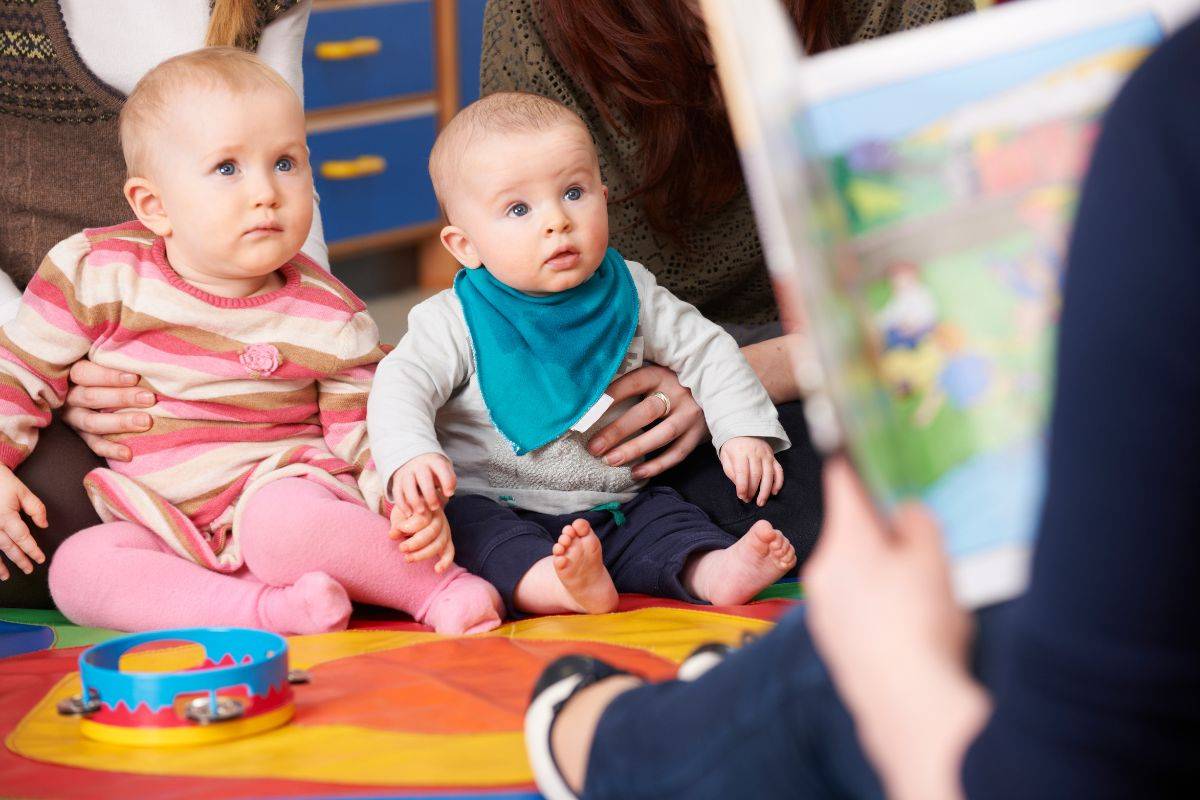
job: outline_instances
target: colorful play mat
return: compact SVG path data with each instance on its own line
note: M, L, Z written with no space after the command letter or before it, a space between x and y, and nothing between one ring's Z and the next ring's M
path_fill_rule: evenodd
M78 658L84 648L120 635L116 632L75 627L55 612L0 609L0 726L6 747L0 751L0 798L228 798L247 797L536 798L520 732L524 707L535 678L549 661L565 653L589 653L655 680L672 677L680 661L702 642L740 643L745 633L761 634L800 597L796 583L772 586L749 606L715 608L633 595L624 597L616 613L596 616L569 615L534 618L507 624L490 633L468 637L443 637L374 609L356 615L350 630L341 633L289 638L291 668L307 670L312 682L295 687L296 714L291 724L240 740L192 747L137 748L92 741L80 735L79 719L57 714L58 701L80 694ZM194 667L203 659L200 645L164 642L123 656L122 670L169 671Z

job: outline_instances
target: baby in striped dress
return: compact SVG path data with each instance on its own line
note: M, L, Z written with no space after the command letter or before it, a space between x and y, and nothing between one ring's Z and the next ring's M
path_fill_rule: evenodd
M71 536L56 553L48 576L56 605L77 624L132 630L201 625L241 625L299 634L343 629L353 600L397 608L443 633L473 633L499 625L499 597L491 584L428 552L403 552L389 537L386 503L366 438L366 397L381 351L377 331L358 297L298 252L311 226L313 188L301 104L285 81L253 55L231 48L210 48L170 59L143 77L122 110L120 129L129 175L124 191L138 221L79 233L53 248L28 286L16 319L0 331L0 549L27 571L44 558L19 511L44 527L46 508L11 472L36 444L37 433L66 398L70 365L85 356L102 365L143 376L141 385L157 395L148 431L119 435L133 457L90 472L84 488L104 523Z

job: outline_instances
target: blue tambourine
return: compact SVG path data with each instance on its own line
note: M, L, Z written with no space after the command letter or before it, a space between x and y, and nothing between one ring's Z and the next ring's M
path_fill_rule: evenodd
M95 740L126 745L155 746L190 745L217 742L259 733L286 724L294 714L292 683L306 683L309 676L299 671L288 673L288 645L283 637L260 630L237 628L185 628L128 635L88 648L79 658L82 693L58 704L60 714L82 716L80 733ZM206 660L199 667L177 672L127 672L120 669L120 658L132 649L150 642L189 641L203 646Z

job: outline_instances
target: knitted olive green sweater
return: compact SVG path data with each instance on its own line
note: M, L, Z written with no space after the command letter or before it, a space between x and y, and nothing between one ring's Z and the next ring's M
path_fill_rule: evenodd
M639 199L610 205L611 244L627 258L642 263L655 274L659 282L679 297L697 306L708 318L723 325L748 326L774 322L778 316L748 198L744 189L732 202L676 240L651 228ZM552 57L538 26L538 0L488 0L485 18L481 79L482 93L519 89L552 97L578 112L588 125L598 146L602 172L613 198L623 198L639 185L639 143L607 125L584 89L575 84ZM972 10L973 0L844 0L846 28L854 42L913 27Z
M85 228L121 223L132 216L122 191L126 171L117 135L117 117L126 97L99 79L83 62L70 39L58 0L0 0L0 151L0 264L0 268L22 289L48 251L56 243ZM294 5L297 0L255 0L259 18L250 44L256 46L262 28Z

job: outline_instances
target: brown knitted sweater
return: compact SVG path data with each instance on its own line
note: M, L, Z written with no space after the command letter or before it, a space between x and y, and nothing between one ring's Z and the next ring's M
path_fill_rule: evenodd
M0 267L23 289L49 248L85 227L107 226L127 220L132 215L122 193L125 169L117 135L117 118L125 96L96 77L82 61L69 38L57 0L0 0L0 175ZM297 0L255 0L259 10L258 30L295 4Z
M710 319L724 325L750 325L773 322L778 316L748 198L745 190L703 224L692 228L679 241L652 229L638 199L610 205L610 241L625 257L642 263L673 293L696 306ZM614 199L629 195L640 183L639 142L610 128L583 89L575 84L552 57L539 29L537 0L488 0L485 18L481 79L482 93L511 90L528 91L552 97L578 112L588 125L598 146L602 174ZM973 0L846 0L843 4L850 41L859 41L974 10Z

